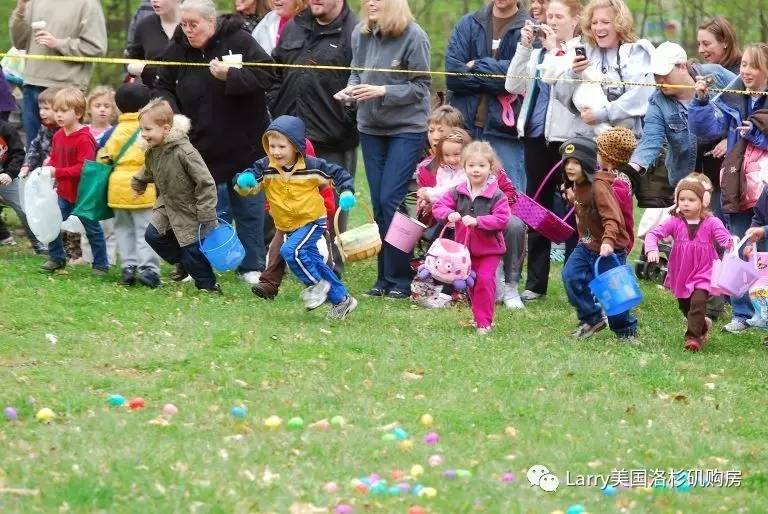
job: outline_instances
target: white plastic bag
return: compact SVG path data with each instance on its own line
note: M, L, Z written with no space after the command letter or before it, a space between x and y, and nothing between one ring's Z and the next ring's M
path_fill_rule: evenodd
M53 187L53 179L50 175L42 173L40 168L32 171L26 180L23 199L24 210L30 228L39 241L45 244L51 243L58 237L61 230L62 217L58 202L58 196Z

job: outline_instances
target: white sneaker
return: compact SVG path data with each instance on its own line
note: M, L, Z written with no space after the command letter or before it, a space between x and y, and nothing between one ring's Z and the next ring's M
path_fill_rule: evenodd
M490 325L489 327L480 327L476 328L476 331L477 335L483 336L489 334L491 330L491 329Z
M252 286L258 284L261 275L261 271L251 271L240 274L240 278L250 285Z
M307 310L313 310L325 303L329 291L331 286L329 281L323 280L314 285L306 288L300 294Z
M723 331L724 330L731 333L738 333L746 330L750 326L743 320L738 318L734 318L734 319L723 327Z
M522 299L518 296L514 297L505 299L504 302L506 308L512 310L520 310L525 309L525 305L523 304Z
M524 309L524 306L517 290L518 284L516 283L505 283L504 286L503 302L508 309Z
M495 296L495 300L496 304L500 304L504 303L505 293L505 285L503 269L503 263L500 263L496 271L495 277L496 291Z
M187 282L191 282L194 280L192 276L191 275L187 275L185 278L180 281L180 282L184 283Z

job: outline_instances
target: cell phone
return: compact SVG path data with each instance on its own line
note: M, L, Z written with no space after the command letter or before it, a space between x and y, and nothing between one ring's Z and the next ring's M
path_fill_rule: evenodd
M586 47L584 46L579 46L575 47L575 52L577 56L581 56L585 59L587 58L586 53Z

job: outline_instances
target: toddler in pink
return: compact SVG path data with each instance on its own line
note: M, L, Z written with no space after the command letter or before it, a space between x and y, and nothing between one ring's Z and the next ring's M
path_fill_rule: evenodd
M676 191L676 211L673 216L647 234L645 238L645 246L648 262L659 262L658 241L670 236L675 240L669 258L665 287L669 288L678 300L679 308L687 318L688 326L685 336L685 349L694 352L699 351L708 338L712 323L706 316L706 306L710 293L710 285L713 262L718 258L715 247L716 243L729 250L733 244L730 234L719 219L707 211L705 197L706 192L700 181L689 176L679 182Z

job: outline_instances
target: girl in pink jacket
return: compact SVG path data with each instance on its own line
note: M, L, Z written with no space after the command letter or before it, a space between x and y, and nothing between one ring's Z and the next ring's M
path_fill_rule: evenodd
M727 249L731 248L733 243L730 235L720 220L709 212L706 207L708 200L704 197L708 194L700 181L689 176L679 182L676 189L676 211L674 215L645 236L645 249L648 262L659 262L658 241L670 236L674 241L669 259L665 286L670 289L678 300L679 308L687 318L688 326L685 336L685 350L698 352L708 338L712 322L706 315L706 306L710 293L710 285L713 263L717 258L715 243Z
M473 142L466 147L462 154L462 163L467 181L453 188L434 204L432 213L439 220L445 220L456 224L455 240L463 243L466 239L471 259L471 268L476 274L475 285L468 290L477 334L486 334L490 331L493 319L495 300L495 274L506 248L503 233L511 214L508 198L499 188L497 180L489 180L494 169L499 169L499 160L491 146L485 142Z

